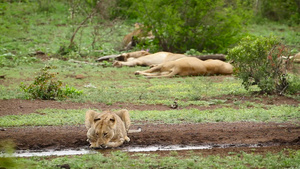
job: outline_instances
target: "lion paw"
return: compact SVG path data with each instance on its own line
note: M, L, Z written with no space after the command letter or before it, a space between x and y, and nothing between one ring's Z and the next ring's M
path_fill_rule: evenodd
M128 142L130 142L130 138L129 137L125 137L125 140Z
M119 61L115 61L113 64L113 67L122 67L122 65Z
M105 149L109 147L105 145L100 145L100 148Z

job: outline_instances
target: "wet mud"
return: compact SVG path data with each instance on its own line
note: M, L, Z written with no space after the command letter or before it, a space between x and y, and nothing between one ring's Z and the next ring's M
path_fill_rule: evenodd
M122 145L118 150L122 150L137 148L139 152L151 153L154 152L163 155L167 155L172 151L178 151L170 149L171 145L183 148L177 152L182 153L188 152L192 149L196 152L206 155L217 154L228 155L228 152L240 152L240 151L257 153L278 152L287 149L291 149L300 150L300 122L286 123L271 123L240 122L230 123L220 122L216 123L182 124L158 124L150 123L146 122L133 122L132 129L142 127L142 132L129 134L131 141ZM83 124L71 126L54 126L16 127L2 128L0 131L0 141L5 140L10 140L14 142L16 150L20 151L28 150L33 151L50 151L85 150L89 151L88 147L89 143L86 140L86 130ZM21 114L33 112L37 109L42 108L79 108L92 107L99 108L98 105L79 104L75 107L76 103L66 104L57 102L13 100L7 101L2 100L0 103L0 117L5 114ZM129 105L132 107L124 107L130 109L148 110L150 106ZM166 106L160 105L150 107L153 109L160 110L171 109ZM286 103L295 104L298 103L289 99L285 99ZM191 147L197 147L208 146L208 148L200 149L194 149ZM280 100L275 100L271 104L279 104ZM104 149L102 153L113 151ZM135 151L128 151L128 153L135 153ZM152 151L146 150L152 147Z

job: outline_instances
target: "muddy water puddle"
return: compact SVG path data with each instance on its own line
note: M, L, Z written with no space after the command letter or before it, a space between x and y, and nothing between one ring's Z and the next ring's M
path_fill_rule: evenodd
M97 153L92 150L86 149L79 149L75 150L69 149L65 149L67 150L45 150L41 151L27 150L23 150L17 151L11 155L14 157L25 157L42 156L58 156L75 155L79 155L88 154ZM2 153L0 156L3 155Z
M86 148L75 149L55 150L18 150L14 153L11 155L0 153L0 157L23 157L44 156L58 156L75 155L92 154L101 153L106 154L111 152L112 151L136 152L145 152L166 151L172 151L193 150L215 149L223 149L236 147L237 148L241 147L246 148L257 148L262 147L277 146L273 144L271 145L264 144L266 145L260 144L214 144L212 145L196 145L192 146L184 145L170 145L164 146L160 145L146 146L133 146L121 148L107 149L97 149L97 150Z

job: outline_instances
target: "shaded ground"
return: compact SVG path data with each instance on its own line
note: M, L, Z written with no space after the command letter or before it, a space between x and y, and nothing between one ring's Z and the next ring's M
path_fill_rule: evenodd
M222 144L233 145L226 149L217 147L210 150L196 150L206 155L213 154L227 155L230 152L237 152L241 151L250 152L263 153L268 151L273 152L278 152L285 148L300 149L300 123L295 124L287 123L253 123L249 122L227 123L212 123L190 124L153 124L145 122L141 125L134 125L130 128L142 127L143 131L139 133L128 134L132 141L123 145L123 147L130 146L168 145L211 145ZM0 131L0 140L9 139L13 140L16 144L16 149L29 149L33 150L46 149L60 149L84 147L88 147L88 142L86 142L86 130L83 124L75 126L57 126L35 127L7 128ZM120 104L108 105L87 103L89 104L49 101L33 100L35 101L13 99L15 100L0 100L0 116L11 114L21 114L32 113L39 109L47 108L70 109L94 108L103 110L110 109L120 108ZM271 99L263 96L259 100L248 97L241 98L237 96L225 96L228 103L238 100L264 103L265 104L288 104L298 106L299 102L296 100L282 96L275 97ZM122 108L126 108L130 110L167 110L171 107L162 105L133 105L122 104ZM234 147L240 144L246 145L251 144L256 144L259 146L268 146L259 148ZM211 105L210 107L198 106L191 106L186 108L211 109L216 108L221 105ZM161 155L167 154L170 152L157 152ZM188 151L180 151L179 154L184 153L188 154Z

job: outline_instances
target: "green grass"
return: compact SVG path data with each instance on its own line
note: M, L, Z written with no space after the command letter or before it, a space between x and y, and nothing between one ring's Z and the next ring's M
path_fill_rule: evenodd
M1 30L0 39L1 44L0 47L0 56L3 54L12 53L20 58L33 53L36 51L42 51L51 56L55 55L61 47L68 46L72 35L74 31L78 26L87 16L87 14L76 14L76 17L72 19L70 17L69 8L66 2L58 2L52 3L55 12L43 12L39 10L38 3L34 2L28 2L26 3L0 3L0 12L2 12L0 23L0 32ZM95 17L90 22L80 29L75 38L75 42L80 52L74 52L62 57L69 58L71 57L76 58L80 58L79 53L82 55L91 55L96 56L114 53L117 52L113 49L119 47L123 37L127 34L130 29L132 29L133 25L125 24L121 21L110 24L108 23L100 24L103 23L100 18ZM96 42L93 50L92 43L96 37ZM94 53L94 50L102 50L102 52ZM97 36L92 35L92 33L98 33ZM97 29L97 32L93 31Z
M71 20L68 8L63 1L53 3L55 11L48 12L41 12L37 4L29 1L25 3L0 3L0 75L5 75L5 79L0 79L0 99L28 99L27 95L20 90L19 86L21 82L28 85L32 83L34 78L45 64L58 67L52 71L59 72L57 78L67 85L83 91L83 95L76 98L69 98L68 101L79 102L90 102L112 104L120 102L131 104L158 104L171 105L175 99L181 108L190 105L199 105L207 107L213 104L219 104L220 108L201 111L197 109L188 109L161 111L152 110L146 111L130 110L132 121L137 124L141 121L147 121L153 123L187 123L248 121L259 122L300 122L300 107L288 105L270 106L248 101L243 104L239 99L231 104L225 104L226 99L214 99L219 96L230 95L248 96L252 93L245 90L241 84L241 81L233 77L180 77L164 79L148 79L140 76L136 76L132 73L137 70L147 69L142 67L122 68L103 67L75 63L54 59L47 61L40 61L31 54L37 51L45 52L47 56L56 58L86 60L93 62L98 56L120 53L114 49L119 47L123 37L132 29L133 25L131 21L117 21L112 23L93 20L79 30L75 42L79 50L71 52L64 56L56 56L58 50L62 47L68 46L72 34L80 22L84 19L87 15L76 15L75 19ZM227 157L213 156L204 157L200 154L191 153L190 157L183 157L176 155L168 157L160 157L156 155L138 154L130 155L123 152L113 152L107 156L100 154L48 158L44 157L20 158L10 158L11 167L3 166L7 168L58 168L57 165L69 164L73 168L300 168L300 151L289 150L287 154L282 152L273 154L269 153L264 156L244 153L230 153ZM24 115L14 115L0 116L0 127L38 126L53 125L73 125L84 124L84 117L85 109L44 109ZM274 35L282 39L284 43L292 46L294 53L300 50L299 26L292 27L270 22L249 25L250 34L267 36ZM91 47L95 25L98 30L97 41L94 48ZM79 80L73 77L79 73L87 77ZM0 169L4 163L7 158L0 158ZM87 84L91 84L97 88L85 88ZM255 87L251 91L258 91ZM95 50L102 50L96 53Z
M51 3L53 10L47 13L41 10L37 2L15 3L0 3L0 11L1 15L0 26L0 62L2 54L14 54L21 62L15 61L13 64L6 61L5 65L16 66L24 62L29 61L29 55L37 51L43 51L49 56L55 56L60 48L68 46L71 37L75 29L85 18L88 14L76 14L75 18L71 19L69 11L69 7L66 2L58 1ZM104 22L95 16L94 19L89 22L80 29L75 38L75 42L78 48L77 51L71 52L67 55L62 57L67 59L72 58L81 59L81 56L86 56L90 58L94 58L99 56L118 53L115 49L119 48L123 37L131 30L133 29L132 21L126 21L120 20L112 22ZM249 30L249 34L266 36L275 35L282 39L285 44L293 46L295 52L300 50L299 26L290 27L282 24L278 24L274 22L267 21L260 24L251 24L244 30ZM96 41L94 48L92 48L92 43L94 39ZM92 33L97 33L96 40ZM93 52L96 50L100 50L103 52ZM95 29L99 32L94 32Z
M38 63L31 65L21 65L17 67L1 69L1 74L6 74L6 80L0 86L0 93L4 93L0 97L0 99L26 98L26 94L19 90L21 82L27 85L31 84L38 73L45 64L55 66L58 68L50 70L59 73L56 78L62 81L64 85L67 85L83 91L83 96L69 99L70 101L79 102L100 102L110 104L118 102L148 104L168 104L176 99L185 100L181 106L192 104L204 104L202 103L196 103L202 98L207 98L216 96L233 94L235 95L248 94L241 84L241 81L230 76L224 77L215 76L215 77L204 76L192 77L182 77L163 79L148 79L144 77L134 75L134 71L144 69L143 67L128 67L116 68L112 67L104 68L100 66L95 66L83 64L78 64L54 59L44 63ZM81 79L75 79L75 75L81 74L87 78ZM91 84L97 88L88 88L84 86Z
M287 25L277 23L275 22L268 21L258 24L252 24L248 26L249 32L250 34L258 36L267 36L274 35L274 36L279 38L283 43L291 47L291 49L295 49L294 50L293 54L300 51L300 36L299 32L300 30L300 26L298 25L299 26L290 27Z
M189 157L183 157L174 153L168 157L160 157L156 155L150 155L138 153L132 155L122 152L116 151L104 156L100 153L88 155L59 157L56 157L48 159L44 157L16 158L11 159L12 163L8 169L17 167L18 168L58 168L64 164L68 164L72 169L91 168L138 168L136 169L145 168L246 168L300 168L300 151L288 150L283 150L282 152L276 153L269 153L265 155L258 155L244 152L234 153L228 153L228 156L224 157L218 156L209 156L205 157L200 154L190 153Z
M259 106L251 108L244 105L238 109L226 107L209 110L190 109L172 110L163 111L151 110L144 111L130 110L131 120L137 124L141 121L145 121L153 123L192 123L215 122L237 122L241 121L262 122L296 122L300 121L300 106L296 107L287 105L273 106ZM2 116L0 120L0 127L36 126L61 125L75 125L84 124L84 115L87 109L67 109L69 110L61 109L42 109L34 113L23 115L12 115Z
M209 110L189 109L176 110L160 111L132 111L131 116L133 120L153 122L154 123L158 122L165 123L182 123L186 122L191 123L216 122L237 122L241 121L262 122L277 122L296 121L300 121L300 117L299 110L300 112L300 107L287 106L283 105L281 106L271 106L267 109L262 107L254 108L243 108L239 109L229 108L220 108Z

